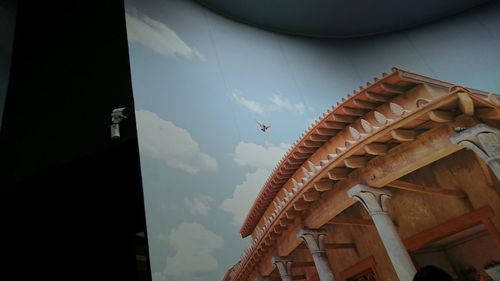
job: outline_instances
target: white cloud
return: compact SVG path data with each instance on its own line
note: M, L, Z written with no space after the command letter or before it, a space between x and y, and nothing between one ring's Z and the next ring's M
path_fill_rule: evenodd
M152 275L152 280L155 281L166 281L166 278L162 273L158 272L153 272Z
M302 114L306 113L308 111L312 112L314 111L312 107L306 105L302 102L292 103L287 99L278 94L274 94L269 98L270 104L263 105L253 100L248 99L243 96L239 90L235 90L232 95L238 104L244 107L250 111L256 113L263 115L266 112L273 112L286 110L289 111L293 111Z
M212 271L217 269L218 265L217 259L213 255L214 250L221 248L224 242L223 238L216 234L206 229L200 223L191 223L183 222L171 231L168 238L169 243L175 250L175 255L167 257L164 273L168 275L182 276L184 280L193 279L191 275L198 273Z
M177 34L177 33L161 22L144 15L140 17L137 12L138 11L126 12L127 37L129 41L133 43L138 43L153 50L155 52L161 55L170 56L180 56L189 59L198 58L204 61L204 56L194 48L189 47Z
M156 235L156 239L161 240L159 241L163 241L167 240L167 237L162 233L158 233L160 234Z
M291 103L286 99L281 97L281 96L274 94L270 99L273 105L275 110L286 109L292 109L293 107Z
M154 113L146 110L140 110L136 112L137 125L140 149L140 152L151 157L164 161L168 166L178 168L190 174L195 174L200 171L204 170L209 171L213 171L217 169L217 161L209 155L200 151L199 145L192 137L188 131L182 128L176 127L172 122L162 119Z
M192 214L195 215L199 214L200 215L207 215L210 209L210 205L214 200L213 198L209 196L199 195L195 195L195 197L191 199L187 198L184 199L185 208Z
M279 95L275 94L274 93L270 99L271 103L272 103L271 110L275 111L288 110L293 110L301 114L303 114L307 111L312 111L314 110L310 107L305 105L303 102L293 103Z
M233 215L233 224L237 225L241 225L263 185L269 176L272 169L279 161L291 145L283 143L278 145L269 144L259 145L254 143L240 142L236 147L234 153L234 158L235 162L242 166L257 168L254 172L247 173L244 181L236 186L234 190L231 198L226 198L219 207Z
M301 102L298 103L294 105L296 110L301 114L304 114L306 109L306 106Z
M266 169L258 169L252 173L247 173L245 179L242 183L238 184L234 190L232 198L224 199L220 207L225 211L231 213L233 216L233 224L239 226L243 223L245 218L260 190L262 186L270 175L270 171Z
M278 162L285 153L290 146L289 144L282 143L278 145L266 144L264 146L253 143L241 142L236 146L234 153L234 160L240 165L255 168L271 169L276 166Z
M239 104L243 106L249 110L256 113L260 114L264 114L264 110L262 106L255 101L247 99L241 95L241 94L237 89L234 93L233 91L233 97L236 101Z

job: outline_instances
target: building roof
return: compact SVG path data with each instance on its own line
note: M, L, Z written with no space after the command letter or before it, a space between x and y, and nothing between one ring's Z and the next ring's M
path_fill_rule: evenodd
M374 78L374 81L348 95L316 120L294 143L278 163L265 183L253 204L240 230L241 237L245 237L251 234L269 206L283 186L302 165L325 143L344 129L348 127L351 135L361 134L355 127L349 126L370 111L374 111L379 106L390 101L394 97L420 84L427 84L449 89L450 93L456 85L399 69L394 67L389 74L384 73L381 78ZM487 93L479 90L467 89L470 93L486 97ZM390 103L393 111L403 111L397 104ZM416 101L424 103L427 101ZM320 165L329 164L325 162Z

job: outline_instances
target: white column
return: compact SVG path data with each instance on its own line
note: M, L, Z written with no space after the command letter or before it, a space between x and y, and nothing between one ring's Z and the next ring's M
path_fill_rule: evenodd
M416 270L410 257L391 219L387 213L386 202L391 196L390 190L377 189L366 186L367 185L357 184L348 191L348 195L361 203L368 211L371 216L374 223L384 245L391 261L398 277L402 281L412 280L416 272Z
M292 272L292 259L288 257L276 256L275 255L272 259L273 264L277 267L281 277L282 281L293 281Z
M321 281L334 281L335 279L332 271L330 268L328 260L325 249L324 239L327 234L326 230L322 229L315 229L303 228L298 232L297 236L303 240L307 246L311 253L318 273L319 277Z
M500 130L485 124L479 124L464 130L454 136L450 137L450 141L473 151L486 162L498 179L500 179Z

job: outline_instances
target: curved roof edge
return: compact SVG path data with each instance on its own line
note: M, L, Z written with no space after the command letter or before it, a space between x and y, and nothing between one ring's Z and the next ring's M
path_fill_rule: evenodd
M308 128L293 144L278 163L265 183L262 187L247 216L240 230L241 237L248 237L253 231L269 206L283 186L311 155L332 137L333 135L326 139L321 137L316 133L317 129L323 129L328 119L350 119L355 120L359 118L356 113L363 109L363 100L358 98L364 95L371 95L373 90L376 88L384 90L388 92L392 90L397 90L399 82L409 82L415 84L420 84L424 83L449 88L456 87L456 84L446 82L410 72L394 67L389 74L383 73L381 78L374 78L373 83L367 82L365 87L355 90L340 101L312 123ZM467 88L476 94L482 95L486 95L489 93L478 90Z

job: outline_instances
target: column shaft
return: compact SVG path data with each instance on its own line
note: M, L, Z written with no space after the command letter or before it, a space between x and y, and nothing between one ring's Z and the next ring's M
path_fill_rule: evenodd
M398 277L400 281L412 280L416 272L415 267L393 223L386 210L386 200L391 197L391 191L379 189L369 187L365 185L357 184L348 191L349 196L354 198L360 202L369 212L392 263Z
M304 228L299 231L298 236L299 238L303 239L309 250L310 251L318 273L318 275L321 281L335 281L334 275L330 267L326 253L324 245L324 238L327 233L324 229L314 229Z
M317 252L319 253L312 254L313 260L315 264L318 274L320 281L335 281L335 279L332 271L331 271L329 263L326 256L326 253L321 253Z
M280 274L282 281L293 281L291 264L292 266L292 261L290 258L286 257L278 256L274 256L272 259L273 264L275 264Z
M416 272L414 265L393 223L390 217L386 214L374 214L372 217L377 230L386 249L395 270L400 280L412 280Z

